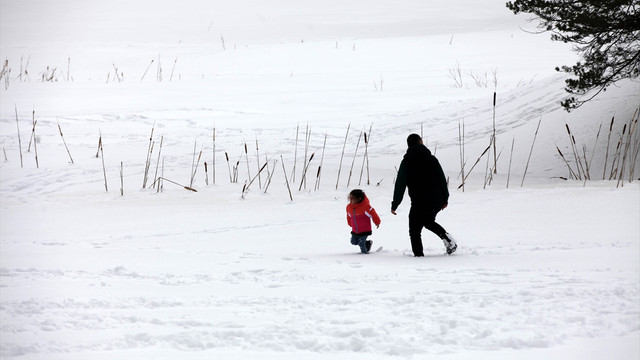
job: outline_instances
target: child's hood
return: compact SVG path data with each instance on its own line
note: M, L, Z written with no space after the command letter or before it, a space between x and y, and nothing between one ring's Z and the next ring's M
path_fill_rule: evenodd
M358 203L351 205L355 208L365 208L368 210L370 207L370 203L369 199L365 195L364 199L359 203Z

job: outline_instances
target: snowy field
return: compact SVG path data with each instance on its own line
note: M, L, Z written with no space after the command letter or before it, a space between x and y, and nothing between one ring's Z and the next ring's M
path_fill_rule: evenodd
M640 83L624 80L571 114L560 108L565 78L553 68L578 60L568 45L550 42L548 34L530 34L535 26L494 0L312 1L96 1L0 1L0 59L9 71L0 84L0 359L639 359L640 351L640 160L614 160L618 141L637 149L639 136L627 136L640 102ZM437 220L458 239L459 250L448 257L440 240L424 230L425 258L412 258L408 236L408 196L393 217L390 210L395 171L406 149L405 137L412 132L421 133L444 167L451 193L449 206ZM363 256L350 242L345 210L349 190L362 187L383 220L371 238L378 252ZM579 172L566 127L570 128L581 163L589 165L590 181L572 180L570 171ZM487 180L494 163L493 147L480 158L490 141L495 117L497 173ZM476 162L462 190L460 133L463 124L465 175ZM625 163L623 181L608 179ZM162 191L150 184L163 176ZM150 173L143 189L147 159Z

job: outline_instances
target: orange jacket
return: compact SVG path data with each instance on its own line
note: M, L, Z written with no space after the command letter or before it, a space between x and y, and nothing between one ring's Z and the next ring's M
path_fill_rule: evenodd
M349 203L346 207L348 225L352 227L352 234L359 235L371 235L372 231L371 220L373 220L374 224L379 225L381 221L375 210L370 204L369 200L365 195L365 199L361 202L356 204Z

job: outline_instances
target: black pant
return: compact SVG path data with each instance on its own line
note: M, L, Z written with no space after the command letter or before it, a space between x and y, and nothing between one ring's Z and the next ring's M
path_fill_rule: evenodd
M435 221L436 216L440 209L435 210L412 205L409 214L409 232L412 249L414 256L424 256L421 235L422 227L426 228L437 235L441 239L445 237L446 230Z

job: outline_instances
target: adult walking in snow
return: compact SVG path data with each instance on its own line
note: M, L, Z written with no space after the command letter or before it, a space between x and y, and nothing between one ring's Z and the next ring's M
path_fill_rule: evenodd
M408 148L398 171L391 208L391 213L396 216L396 210L402 201L407 187L411 201L411 206L409 214L409 233L413 252L416 257L424 256L421 236L422 228L425 227L443 240L448 255L456 251L457 245L452 236L441 226L435 220L437 213L447 207L449 194L446 179L440 164L423 143L422 138L416 134L410 134L407 139Z

